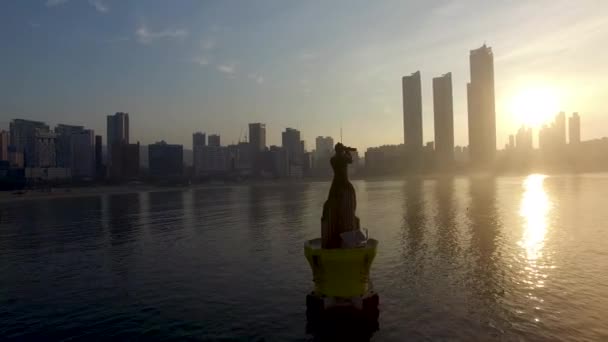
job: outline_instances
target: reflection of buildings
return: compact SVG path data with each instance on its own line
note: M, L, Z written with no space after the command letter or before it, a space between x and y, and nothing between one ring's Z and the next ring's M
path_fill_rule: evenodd
M439 238L437 239L438 243L438 249L440 253L449 258L448 260L450 263L454 262L453 257L456 255L458 247L457 230L455 218L456 212L454 206L454 178L440 178L436 183L437 215L436 222Z
M454 156L454 130L453 107L452 87L451 72L439 77L433 78L433 93L434 115L435 145L435 152L438 160L441 164L453 162Z
M470 51L470 73L471 81L467 85L468 109L469 145L469 152L471 161L476 164L486 164L492 162L494 158L496 150L496 119L495 106L494 73L493 56L492 49L484 45L478 49Z
M470 223L471 240L470 245L472 258L475 265L471 269L472 274L470 283L475 291L479 294L475 296L482 298L482 300L492 302L497 300L497 295L502 293L502 286L501 271L503 268L498 265L497 247L501 228L501 224L498 212L496 206L496 186L495 179L491 177L485 177L481 178L471 177L469 181L471 201L467 213ZM494 307L489 304L488 308Z
M107 196L108 212L109 220L108 220L112 246L113 245L119 245L132 242L139 231L140 205L140 194L136 193L132 193L130 194L115 194Z
M422 192L423 180L416 178L409 178L404 185L405 206L404 211L404 231L406 235L405 239L407 243L407 256L412 260L408 260L417 271L422 269L424 265L424 258L417 255L420 252L424 253L424 247L423 243L425 226L426 222L424 201Z
M404 131L404 143L409 153L413 155L417 154L421 150L423 145L422 122L422 105L421 82L420 72L417 71L409 76L403 76L402 81L403 109Z

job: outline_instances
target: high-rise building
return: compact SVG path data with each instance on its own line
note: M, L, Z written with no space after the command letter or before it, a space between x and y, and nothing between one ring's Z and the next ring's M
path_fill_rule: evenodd
M153 144L149 145L148 149L149 171L151 176L158 177L179 177L183 176L183 145L176 145L168 144L164 141Z
M411 153L415 153L420 152L423 146L422 102L421 83L420 71L417 71L409 76L403 76L402 81L403 109L404 131L404 141L406 148Z
M212 134L208 136L208 145L213 147L217 147L221 146L220 135L214 134Z
M206 145L206 134L201 132L197 132L193 134L193 141L192 145L193 155L193 160L194 174L199 175L202 170L202 150Z
M51 168L56 167L56 134L52 132L37 131L35 137L35 158L33 163L34 167L43 168Z
M453 101L451 73L447 73L440 77L433 78L433 94L434 116L435 150L438 159L443 162L451 162L454 158L454 130L453 107Z
M129 113L118 112L113 115L107 115L107 137L106 141L108 149L108 159L112 164L112 149L116 143L129 144Z
M103 159L103 140L101 135L96 135L95 138L95 160L96 178L101 179L105 177L105 169Z
M515 147L515 135L511 134L510 136L509 134L509 141L507 145L506 146L507 149L514 149Z
M249 141L253 152L263 152L266 148L266 125L262 123L249 123Z
M193 145L192 143L193 149L198 146L206 146L206 134L201 132L197 132L193 134Z
M72 167L72 137L73 135L82 133L84 130L84 126L76 126L70 125L60 124L56 126L54 131L57 137L56 140L56 151L57 167L70 168ZM74 175L73 171L71 175Z
M570 118L569 119L569 143L572 144L578 144L581 142L581 138L580 117L578 113L579 112L574 112Z
M282 146L287 152L288 156L289 168L288 172L289 176L300 178L303 174L303 165L302 161L304 153L304 149L302 144L300 131L296 129L291 128L287 128L282 134Z
M467 85L468 113L469 141L469 154L472 162L478 164L486 164L493 161L496 153L496 124L495 99L493 53L491 47L488 47L484 44L481 48L470 51L470 75L471 81Z
M215 145L210 145L202 147L201 160L201 164L199 170L199 175L209 175L220 174L228 171L230 162L230 157L228 148L223 146Z
M38 132L43 133L51 132L49 126L42 122L19 119L14 119L10 124L10 143L15 149L15 154L23 154L24 164L25 167L37 167L36 160L37 160L36 145L36 136Z
M333 138L328 136L326 137L318 136L315 141L315 145L316 153L322 155L326 155L324 154L330 155L334 149L334 142Z
M5 161L9 160L8 155L9 136L9 132L2 130L0 130L0 160Z
M515 145L517 150L524 151L531 151L533 148L533 133L531 128L526 128L525 126L521 126L517 132L515 140Z
M555 142L558 146L562 146L566 145L567 140L566 135L567 134L566 129L566 116L565 112L561 112L556 115L555 120L554 126Z
M94 130L86 129L71 135L71 142L70 155L71 159L69 164L71 169L71 173L72 177L86 179L94 179L96 172L95 136Z
M109 169L110 177L116 180L123 180L134 179L138 177L140 164L139 156L140 146L139 141L135 144L129 144L119 141L117 141L111 145L111 149L113 152L110 162L111 166Z

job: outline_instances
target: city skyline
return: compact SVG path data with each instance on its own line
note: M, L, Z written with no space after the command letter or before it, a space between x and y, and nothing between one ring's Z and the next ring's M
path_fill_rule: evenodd
M82 1L31 1L0 3L1 11L12 15L1 23L3 40L2 72L14 81L1 86L0 128L7 129L10 120L17 117L55 124L64 123L87 126L105 137L104 115L118 111L130 112L135 123L130 140L152 145L160 137L188 147L192 130L218 132L226 143L237 142L249 121L268 123L268 145L280 145L281 133L287 126L300 130L308 143L318 135L338 137L342 126L344 141L360 149L402 142L402 128L395 124L402 116L399 78L419 69L422 75L424 142L434 141L432 78L451 71L453 78L455 145L468 145L466 84L469 80L467 52L487 41L495 55L497 147L502 147L522 123L521 114L511 113L512 99L522 92L547 89L560 100L555 111L579 112L586 118L581 122L582 140L603 137L606 124L604 104L596 100L604 95L607 81L600 77L606 70L607 50L597 46L608 29L608 20L601 15L607 3L559 1L509 4L442 2L435 5L391 2L377 4L355 3L348 7L338 2L330 4L311 3L279 5L264 1L245 5L245 11L237 11L233 3L205 4L185 1L164 12L158 2L133 2L103 1L105 12ZM594 50L582 63L578 55L584 50ZM535 32L534 39L521 40L522 32ZM303 23L318 22L308 31L299 29ZM358 21L373 23L381 19L382 25L357 25ZM260 23L254 17L262 14L269 20ZM339 8L346 15L334 18ZM469 20L473 8L476 20Z

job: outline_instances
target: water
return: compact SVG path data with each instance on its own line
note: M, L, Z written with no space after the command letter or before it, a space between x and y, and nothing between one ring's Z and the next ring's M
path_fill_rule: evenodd
M320 235L319 216L330 183L314 183L193 189L36 200L0 203L0 334L3 338L59 340L123 339L306 340L305 295L312 288L310 271L303 256L303 241ZM358 213L362 223L381 244L371 273L381 299L379 329L372 338L379 341L428 340L492 340L561 341L608 340L608 212L605 201L608 194L608 174L598 175L496 178L464 178L429 180L354 182L359 201Z

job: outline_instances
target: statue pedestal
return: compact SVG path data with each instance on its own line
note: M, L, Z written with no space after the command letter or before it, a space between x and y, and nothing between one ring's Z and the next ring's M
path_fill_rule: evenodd
M314 291L306 296L308 324L311 331L336 331L340 336L347 331L355 329L362 329L370 334L377 330L379 312L378 308L379 297L373 290L369 276L371 265L375 257L378 243L375 239L369 239L363 247L326 249L321 247L321 239L314 239L306 242L305 247L305 255L313 272Z

